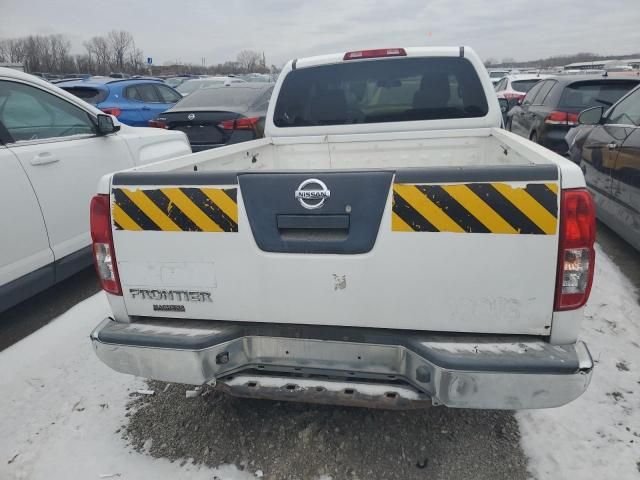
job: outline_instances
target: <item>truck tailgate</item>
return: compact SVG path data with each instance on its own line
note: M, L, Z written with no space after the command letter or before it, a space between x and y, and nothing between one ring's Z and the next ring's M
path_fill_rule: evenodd
M358 171L261 172L123 173L113 176L111 193L115 254L127 312L130 316L164 317L215 320L372 327L453 332L549 334L553 308L558 242L559 174L556 165L398 169Z

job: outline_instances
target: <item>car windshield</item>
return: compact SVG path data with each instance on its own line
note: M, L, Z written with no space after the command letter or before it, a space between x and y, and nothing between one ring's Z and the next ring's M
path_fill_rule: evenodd
M426 120L453 118L481 117L487 115L488 107L482 86L471 63L464 58L421 57L417 58L387 59L378 61L343 63L294 70L286 76L281 88L275 110L274 122L277 127L291 127Z
M245 81L252 83L271 83L271 78L267 75L255 75L253 76L246 76L241 79Z
M169 86L175 88L185 82L189 78L179 77L172 77L174 78L169 78L165 80L165 83Z
M533 86L541 80L537 78L536 79L524 80L516 80L511 82L512 88L516 91L525 93L529 91Z
M220 79L194 79L192 80L188 80L179 85L176 89L179 93L183 94L188 94L193 92L198 89L210 87L224 84L226 80Z
M620 99L624 95L639 83L636 81L600 81L577 82L567 86L564 90L559 105L560 107L573 108L578 108L580 109L592 106L603 106L608 107L612 105Z
M188 108L215 107L236 107L249 108L259 98L264 94L267 89L263 88L237 86L231 87L218 86L204 89L197 91L177 103L174 109Z

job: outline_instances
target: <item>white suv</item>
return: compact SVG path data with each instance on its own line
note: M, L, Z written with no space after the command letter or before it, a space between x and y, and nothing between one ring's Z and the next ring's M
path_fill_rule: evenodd
M493 69L489 69L488 71L490 78L491 81L495 86L502 78L510 73L510 70Z
M0 68L0 200L3 206L0 221L0 312L67 277L91 263L88 205L99 179L110 172L190 153L189 143L184 133L150 128L137 128L120 125L117 120L69 93L37 77L7 68Z
M541 80L549 77L549 75L531 74L515 74L503 77L494 87L499 99L502 98L507 100L511 103L515 103L523 98L532 86Z

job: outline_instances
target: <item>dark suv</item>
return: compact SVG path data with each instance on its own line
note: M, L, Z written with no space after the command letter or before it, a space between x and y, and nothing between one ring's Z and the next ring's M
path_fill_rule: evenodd
M640 87L638 87L609 109L597 107L582 112L579 117L581 124L580 133L571 144L571 158L579 159L587 185L591 192L597 206L596 211L598 218L615 231L628 242L640 251Z
M584 109L597 106L610 107L629 91L640 84L640 78L610 78L599 76L580 76L569 75L553 77L539 82L531 88L520 104L511 109L507 115L506 129L529 139L565 156L569 150L565 138L568 130L577 125L578 114Z

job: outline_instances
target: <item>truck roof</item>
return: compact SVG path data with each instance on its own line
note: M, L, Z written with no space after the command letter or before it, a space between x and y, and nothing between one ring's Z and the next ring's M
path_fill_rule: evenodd
M297 137L311 135L341 135L392 132L406 132L413 131L488 128L498 128L502 123L502 116L493 85L486 69L479 56L468 46L445 46L443 47L403 47L345 52L341 52L324 55L291 60L284 67L275 86L265 123L265 135L269 137ZM431 58L462 58L468 61L477 74L488 108L485 115L472 118L450 118L387 122L387 121L361 123L301 126L277 126L274 117L277 103L288 76L293 72L313 67L325 67L329 68L333 65L352 65L364 62L400 61L404 59Z
M401 49L405 51L407 57L438 57L465 56L465 54L473 51L468 47L463 46L453 47L405 47L378 49L375 50L397 50ZM372 51L368 49L348 52L347 51L316 56L307 57L291 60L287 65L295 65L295 68L302 68L330 64L340 63L344 61L345 55L355 52ZM364 58L361 60L378 60L382 58L382 55L376 57ZM394 57L398 55L391 55L388 57Z

